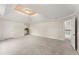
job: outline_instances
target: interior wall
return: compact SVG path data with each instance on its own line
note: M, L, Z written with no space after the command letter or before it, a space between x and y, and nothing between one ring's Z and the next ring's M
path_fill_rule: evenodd
M16 11L14 8L15 8L15 5L5 5L7 6L5 14L3 17L0 17L0 39L1 37L0 41L1 40L9 38L15 38L24 36L25 32L24 30L27 25L28 25L31 20L29 20L29 17Z
M71 40L71 19L67 20L66 19L64 23L65 27L65 38Z
M5 14L6 4L0 4L0 16L3 16Z
M75 33L76 35L75 30L75 18L74 16L71 20L71 38L70 42L73 48L75 49Z
M34 25L35 24L46 22L49 20L45 17L44 16L38 13L36 13L35 15L33 15L30 18L31 21L30 21L31 23L30 23L31 25L33 24ZM49 21L50 21L50 20Z
M31 19L30 21L29 16L23 15L25 14L20 13L15 10L10 13L4 16L5 19L12 21L23 23L30 23Z
M11 38L16 38L24 36L25 31L24 30L26 26L25 27L24 23L21 23L12 21L4 20L0 20L1 24L0 22L0 37L1 39L0 40Z
M3 31L4 31L3 36L5 38L14 38L24 36L24 28L25 28L23 23L19 23L8 21L4 21L3 26L4 24L3 28L4 26Z
M2 27L2 21L0 19L0 40L2 40L2 29L3 25Z
M64 40L65 39L64 36L65 35L64 30L64 21L60 20L55 20L55 19L51 21L52 20L48 21L47 20L47 19L41 15L39 14L37 14L31 17L32 23L30 25L30 34L38 36L46 37L54 39Z
M5 15L7 15L13 11L15 10L16 4L6 4L6 10Z
M33 24L30 28L30 34L38 36L46 37L54 39L64 40L65 39L64 36L64 22L62 21L55 21L51 22L47 22L34 25Z

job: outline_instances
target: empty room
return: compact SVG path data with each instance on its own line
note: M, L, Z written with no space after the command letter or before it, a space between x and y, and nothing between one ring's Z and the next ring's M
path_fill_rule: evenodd
M79 4L0 4L0 55L78 55L79 53Z

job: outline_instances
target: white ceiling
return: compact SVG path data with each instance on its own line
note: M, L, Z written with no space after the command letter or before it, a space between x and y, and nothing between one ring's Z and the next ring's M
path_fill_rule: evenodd
M37 21L40 21L40 20L45 21L49 21L47 20L51 21L55 19L56 20L55 18L60 18L68 16L74 13L78 7L79 5L75 4L77 5L71 4L24 4L24 6L32 9L36 12L39 13L37 16L32 17L32 18L34 21L35 23L35 20L37 24ZM6 10L4 17L5 18L9 20L11 20L16 21L14 20L19 21L25 23L29 23L30 21L29 17L27 16L22 15L16 12L15 9L16 5L15 4L13 5L14 4L9 5L11 4L7 5L6 9L5 12ZM38 19L38 20L37 20L37 19Z
M53 19L63 17L70 15L75 12L76 8L77 10L77 5L75 4L25 4L24 6L28 7L32 9L36 12L37 12L46 17L49 19Z

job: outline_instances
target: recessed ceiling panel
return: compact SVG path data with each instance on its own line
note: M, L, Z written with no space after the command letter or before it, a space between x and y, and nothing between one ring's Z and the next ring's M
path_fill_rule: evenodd
M28 7L24 7L23 5L19 4L17 4L15 10L19 12L26 14L24 15L29 15L30 16L35 14L35 12L31 9Z

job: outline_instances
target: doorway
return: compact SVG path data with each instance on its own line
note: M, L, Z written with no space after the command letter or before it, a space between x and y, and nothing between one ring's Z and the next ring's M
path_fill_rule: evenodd
M70 42L70 43L75 50L77 50L77 17L74 17L70 19L65 21L65 38L69 40Z

